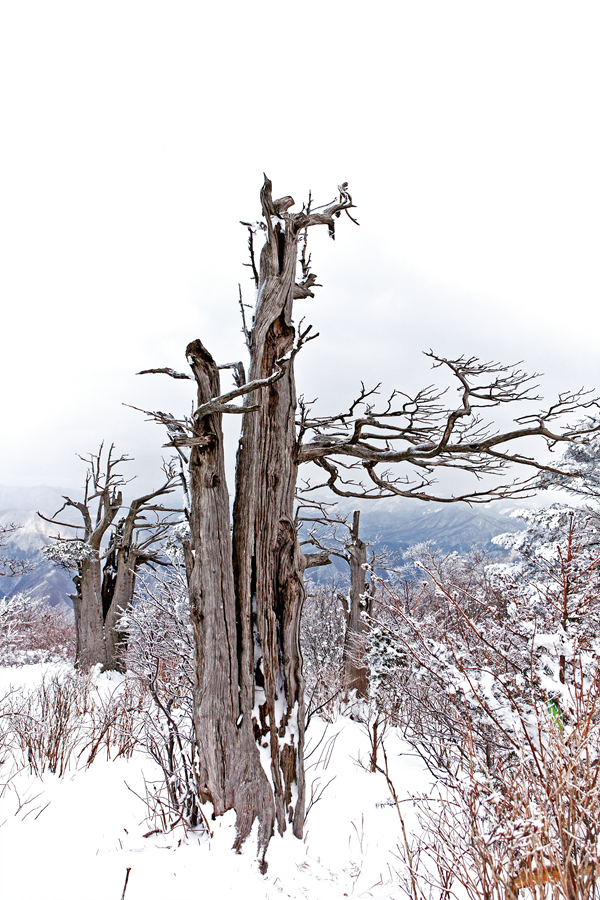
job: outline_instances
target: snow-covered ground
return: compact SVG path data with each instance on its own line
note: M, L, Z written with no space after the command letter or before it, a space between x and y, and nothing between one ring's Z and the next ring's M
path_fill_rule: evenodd
M370 746L365 726L344 716L331 725L313 717L307 732L307 797L320 797L308 814L303 842L289 834L272 839L267 856L268 874L260 875L255 858L256 840L252 835L239 856L232 852L235 816L232 812L211 824L213 836L186 834L181 827L168 834L145 836L151 828L144 805L137 795L144 795L144 780L158 776L153 761L137 750L130 760L98 758L86 769L72 767L61 779L47 772L39 779L22 769L8 783L9 759L0 770L0 897L16 900L121 900L127 872L130 868L125 900L162 900L170 896L237 898L252 900L287 897L326 900L348 896L397 899L403 896L397 872L402 865L397 857L401 834L399 820L383 776L367 772L358 761L368 761ZM430 777L419 760L393 731L385 739L391 774L400 798L429 789ZM0 669L0 698L11 685L21 691L38 685L44 672L56 672L57 666L39 665ZM411 801L401 803L408 830L415 822ZM97 687L108 692L114 687L115 676L99 676Z

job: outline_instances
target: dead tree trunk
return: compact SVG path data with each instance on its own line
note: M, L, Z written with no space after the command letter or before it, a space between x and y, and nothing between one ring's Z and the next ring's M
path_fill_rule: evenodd
M259 844L263 857L273 830L274 812L273 796L254 737L252 717L252 691L241 691L239 658L241 649L240 620L235 597L229 510L229 498L225 476L221 413L215 412L196 418L189 467L191 505L190 512L191 546L186 548L186 563L190 600L190 612L194 635L196 673L194 715L199 765L199 790L203 802L212 802L215 816L235 807L237 815L237 849L248 834L256 817L260 819ZM188 346L187 353L198 387L198 407L219 395L219 375L216 363L198 340Z
M127 534L124 526L127 521L119 523L112 539L108 554L103 567L102 598L106 658L105 669L125 672L125 655L127 647L127 636L118 624L125 613L130 609L134 596L137 571L144 560L138 556L135 545L132 540L132 534Z
M330 517L321 505L313 502L311 510L317 509L323 515L298 517L298 521L311 523L311 528L302 543L318 548L319 552L305 555L307 566L328 564L330 556L338 557L347 563L350 571L350 594L337 593L345 615L346 623L343 652L343 671L345 691L355 690L358 697L367 698L369 690L369 676L366 661L366 635L368 628L368 618L371 614L373 583L367 582L367 544L360 537L360 510L354 510L351 526L346 516ZM386 550L379 554L380 563L390 558ZM373 553L371 561L372 566L377 558Z
M298 464L314 463L326 477L323 486L344 497L406 496L448 502L470 499L480 502L526 492L528 480L452 498L437 498L430 492L435 466L465 469L478 476L514 463L546 469L528 456L505 452L504 444L537 435L552 443L585 435L596 427L555 434L550 429L551 420L598 401L582 400L583 394L566 394L544 414L538 414L507 434L486 431L476 409L527 399L529 377L520 371L470 358L451 360L431 355L435 365L448 367L461 385L461 406L446 409L441 400L445 392L427 388L412 398L396 390L379 413L372 402L377 390L362 389L347 411L328 417L313 417L303 404L297 433L294 356L307 339L308 329L298 336L292 323L293 301L310 296L315 279L302 252L302 282L296 283L298 241L310 225L325 224L333 237L336 217L354 207L344 182L338 200L316 212L309 204L298 213L289 213L293 198L273 199L270 180L265 178L261 199L266 238L258 271L252 252L254 228L250 226L251 265L258 290L251 331L243 324L250 356L250 380L246 383L241 364L234 363L236 388L220 395L218 368L199 340L189 345L188 356L198 388L198 407L190 419L154 411L150 417L168 427L171 447L192 447L189 463L191 539L186 558L196 650L195 718L199 756L200 791L204 799L213 803L215 814L236 809L238 848L249 833L254 819L259 819L259 846L262 858L276 823L280 834L290 825L299 837L304 823L304 718L299 627L304 592L303 571L306 563L297 540L293 507ZM232 539L223 461L221 414L242 413L243 425L238 449ZM354 632L361 634L360 597L365 595L357 516L352 564L356 582L351 611ZM393 463L414 466L420 474L415 480L388 470ZM189 376L164 368L147 370L183 379ZM230 402L244 396L243 407Z
M351 540L345 551L350 570L350 586L349 601L346 608L347 625L343 652L344 668L344 681L347 690L356 690L357 696L365 699L368 695L368 669L365 659L366 623L363 613L370 614L370 594L366 579L367 545L359 538L359 527L360 513L357 509L353 514L353 521L350 534Z
M165 508L157 502L158 498L173 491L178 478L171 464L163 464L166 482L158 490L132 501L124 517L115 523L116 517L124 507L123 496L119 488L127 483L116 470L118 465L130 459L126 456L113 458L113 445L104 459L102 444L98 454L90 454L83 501L75 501L67 497L62 508L49 519L40 513L40 517L58 526L84 533L73 538L55 537L55 542L46 549L47 557L59 566L75 572L73 580L77 592L71 596L74 605L76 633L76 667L86 670L99 663L103 669L124 671L124 636L119 627L119 621L132 602L137 569L148 562L168 566L168 560L161 554L160 543L173 523L172 514L182 510ZM78 509L84 525L78 526L57 519L64 508ZM108 538L108 547L102 548Z
M280 833L292 822L294 834L302 836L304 816L304 697L299 640L299 625L303 598L303 561L294 523L294 501L297 476L295 415L296 405L293 358L280 363L294 348L295 330L292 323L298 233L290 221L285 231L271 224L273 212L270 190L263 189L263 209L270 233L262 253L256 311L251 343L250 381L268 379L282 366L283 376L247 396L247 405L257 409L245 416L237 460L233 540L235 585L241 630L240 684L244 705L252 711L256 740L268 751L277 826ZM285 209L286 198L278 203Z
M72 597L75 616L76 640L76 650L75 667L86 671L98 663L104 668L107 662L102 605L102 572L99 558L89 558L80 562L78 574L73 579L77 591Z
M300 612L304 596L303 581L304 559L297 541L293 510L297 474L295 416L296 401L293 364L296 332L292 324L298 233L290 216L286 231L271 219L290 205L290 197L273 204L268 181L263 190L263 209L269 232L261 260L255 320L251 338L249 385L261 385L246 393L244 422L238 450L232 546L229 525L229 501L224 472L220 412L196 416L190 461L190 524L192 537L189 576L191 611L195 637L197 679L195 713L203 799L212 801L216 815L234 807L237 814L237 847L246 839L255 818L260 819L259 848L263 858L275 825L282 834L290 823L296 836L302 836L304 813L304 702L299 641ZM220 394L217 366L198 340L186 349L197 382L199 411Z
M233 807L237 815L237 848L247 838L255 819L259 819L259 854L262 861L275 826L281 834L291 825L295 836L302 836L305 811L304 780L304 694L299 637L305 561L296 536L294 505L297 471L296 397L293 362L310 329L298 335L292 323L293 300L310 296L314 278L303 255L303 281L295 283L299 236L311 225L326 224L333 236L336 215L353 205L348 194L314 214L307 206L298 214L287 213L293 198L272 199L271 183L266 177L260 197L267 236L258 268L251 259L257 290L256 308L251 332L244 326L250 357L249 382L245 381L241 364L235 364L237 389L220 396L218 367L199 340L189 345L186 353L198 387L198 407L192 419L180 420L163 413L150 414L169 428L172 447L191 447L189 471L191 541L187 551L187 569L196 657L195 722L199 756L200 792L203 800L212 802L216 816ZM221 416L236 411L244 416L238 451L232 537L223 459ZM177 378L186 377L169 369L153 369ZM229 401L244 395L244 406L233 406Z

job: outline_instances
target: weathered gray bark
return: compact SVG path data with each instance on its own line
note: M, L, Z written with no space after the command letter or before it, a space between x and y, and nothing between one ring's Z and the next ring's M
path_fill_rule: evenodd
M297 336L292 320L293 300L311 296L315 278L302 254L302 281L295 282L299 237L311 225L326 224L333 237L336 217L353 206L344 184L340 189L340 200L312 213L309 204L298 213L287 212L294 202L289 196L274 201L270 181L265 177L260 199L267 236L258 269L254 262L251 225L250 249L257 290L256 308L251 329L243 325L251 360L247 383L241 362L225 366L235 370L235 388L221 395L217 365L199 340L189 345L186 352L198 387L198 406L192 418L177 419L169 413L149 413L169 430L171 447L192 447L189 461L191 538L186 557L196 658L195 723L198 748L201 797L213 803L216 816L233 807L237 816L237 849L249 834L254 820L259 820L259 855L263 868L266 848L276 826L281 834L291 825L295 836L302 836L305 812L304 753L304 691L299 638L301 610L304 597L303 574L307 562L297 541L294 508L297 473L296 397L293 359L307 338L309 329ZM232 532L223 461L221 414L242 413L244 422L238 448ZM190 377L166 367L147 370L177 378ZM243 407L230 402L244 396Z
M103 670L125 671L123 655L126 638L117 625L121 617L131 605L135 586L135 570L140 565L134 554L120 553L116 550L102 563L99 558L82 561L74 581L77 591L72 597L75 614L76 636L76 667L87 671L92 666L100 664ZM114 563L115 570L110 570Z
M131 606L135 590L136 572L144 560L137 555L133 541L133 534L119 527L115 536L114 548L104 564L102 592L106 661L103 667L108 670L125 671L124 657L127 644L127 636L121 629L118 623Z
M195 725L198 747L200 796L204 802L212 801L215 816L235 807L237 813L238 847L248 834L256 817L260 818L259 844L264 854L273 829L274 812L272 792L260 759L259 749L254 739L252 717L252 692L241 692L239 665L239 616L235 599L228 495L223 456L223 443L220 413L212 413L196 420L189 468L191 504L190 512L191 546L186 555L191 617L195 642ZM215 362L198 340L187 347L187 354L197 381L199 406L219 394L219 375Z
M246 838L256 817L260 820L259 846L262 857L276 825L281 834L291 822L295 834L301 837L304 817L304 703L299 640L299 623L303 596L303 558L296 537L293 509L297 471L295 460L295 392L292 354L295 332L291 321L297 251L297 231L291 227L282 233L272 228L269 185L262 200L270 235L262 255L257 304L250 348L250 381L272 381L247 395L243 428L238 450L232 547L229 523L229 499L225 481L220 413L209 413L197 419L191 444L190 473L192 553L188 573L196 652L196 724L203 799L212 801L216 815L235 807L237 815L237 846ZM186 349L198 386L198 407L219 395L218 367L198 340Z
M117 544L114 538L106 559L95 558L82 561L79 565L79 573L73 578L78 593L72 596L75 614L76 634L76 667L86 670L99 663L103 670L125 671L124 652L126 645L126 636L119 628L119 620L131 605L135 587L136 570L142 561L128 547ZM122 541L122 530L118 528L117 532Z
M86 483L86 494L83 502L72 501L66 497L65 506L72 506L80 511L84 524L84 533L83 540L90 554L81 559L77 567L78 571L73 580L76 588L76 593L72 597L75 615L76 637L76 648L75 667L86 671L96 664L106 667L107 662L102 595L102 566L100 558L100 549L104 537L114 521L122 505L122 494L109 484L101 493L95 523L93 523L88 504L88 487ZM108 462L110 467L110 452Z
M103 568L102 600L106 656L105 668L110 670L125 671L125 655L127 647L127 635L119 626L119 622L133 602L137 573L140 568L148 563L164 565L167 561L162 555L157 545L170 525L169 514L173 511L154 504L156 498L171 491L175 476L169 468L167 482L156 491L135 499L130 503L126 516L117 524L111 539L111 546ZM151 523L148 517L150 511L161 514L167 512L167 517Z
M351 539L345 553L350 569L350 586L349 601L345 605L347 624L343 654L344 664L344 681L347 690L356 690L357 696L365 698L368 696L368 669L365 659L366 624L363 613L371 614L371 598L366 580L367 546L359 537L359 529L360 511L353 512L353 522L351 530Z
M80 503L65 496L65 505L50 520L38 513L44 519L62 527L77 528L73 524L59 521L56 516L67 507L78 509L84 524L76 529L84 533L73 539L56 537L57 545L67 549L74 547L74 552L56 560L59 565L77 569L73 581L77 592L71 596L74 605L76 633L75 667L86 670L97 664L108 670L124 670L125 635L119 630L119 620L132 603L137 569L146 563L168 564L156 546L171 524L170 515L180 510L168 510L152 501L172 491L176 478L172 466L165 466L166 482L158 490L132 501L125 516L116 524L115 519L123 507L123 495L117 488L126 483L114 469L129 457L112 458L112 445L104 462L102 445L99 454L89 456L90 469L87 474L84 498ZM109 547L103 550L102 544L110 533ZM97 506L94 517L90 509L96 500ZM153 522L148 517L148 513L153 513Z
M237 848L247 838L255 819L259 819L259 855L264 867L264 854L275 827L282 834L290 824L296 837L302 836L305 812L304 753L304 694L299 637L305 561L295 534L294 501L297 476L296 396L293 359L307 334L297 336L292 321L293 300L310 295L315 278L305 266L303 282L295 283L299 234L311 224L327 224L333 235L335 215L352 204L346 197L319 213L288 213L292 198L272 199L270 180L266 179L260 196L268 235L257 272L257 301L251 332L246 332L250 356L249 383L242 384L241 367L236 363L238 389L220 396L219 374L214 360L198 340L189 345L186 352L198 387L198 409L192 420L179 420L157 412L154 417L169 427L174 447L190 446L191 541L186 556L196 657L195 719L202 799L213 803L216 816L233 807L237 815ZM229 500L224 471L221 422L222 412L241 412L244 417L237 458L233 529L230 533ZM244 407L233 407L228 401L245 395ZM154 369L176 377L186 377L169 369Z
M71 596L75 613L76 647L75 667L86 671L99 662L104 669L106 662L106 650L102 606L102 594L101 590L102 578L101 564L99 559L87 559L80 564L78 573L73 580L76 587L76 593Z
M269 750L277 826L280 833L292 822L294 834L302 836L305 809L303 756L304 744L304 696L299 639L300 614L304 597L303 560L294 525L294 501L297 476L295 415L296 403L293 357L281 365L283 376L246 397L246 405L257 408L244 418L237 460L233 539L235 586L241 625L240 684L244 706L251 709L256 740ZM261 255L258 294L250 348L251 358L249 381L268 378L276 372L276 364L293 350L295 335L292 317L296 270L298 233L292 216L287 219L285 231L271 221L274 214L285 211L289 197L279 201L277 210L272 201L269 183L264 186L261 199L269 233Z

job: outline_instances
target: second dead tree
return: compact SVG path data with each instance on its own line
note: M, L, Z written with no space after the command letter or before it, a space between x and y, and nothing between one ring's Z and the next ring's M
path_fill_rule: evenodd
M128 483L116 469L123 463L131 460L126 456L114 457L112 445L105 455L103 445L97 454L91 454L84 460L89 464L83 499L79 501L64 496L64 505L50 519L38 513L44 520L62 528L74 529L78 533L76 537L55 536L54 543L45 551L48 558L57 565L75 571L73 581L77 592L71 596L75 614L76 638L76 667L85 670L99 663L104 670L124 670L123 654L125 637L119 629L119 620L132 603L137 573L141 566L170 565L159 547L173 523L172 514L181 513L181 509L166 509L157 499L173 492L180 476L169 463L164 466L165 481L158 489L125 504L121 488ZM61 521L57 517L67 508L76 509L82 517L83 526ZM117 520L122 509L126 514Z
M307 567L328 565L331 556L343 559L349 567L350 585L348 596L338 591L337 597L342 606L346 621L343 651L344 687L347 692L355 690L358 698L367 698L369 691L369 674L365 657L369 617L372 613L373 593L373 584L367 577L367 570L371 567L380 566L388 559L385 550L380 560L373 553L368 561L368 544L360 538L360 510L353 510L351 525L346 517L331 518L323 507L320 514L313 517L299 515L299 520L311 524L303 543L318 549L318 553L305 553Z

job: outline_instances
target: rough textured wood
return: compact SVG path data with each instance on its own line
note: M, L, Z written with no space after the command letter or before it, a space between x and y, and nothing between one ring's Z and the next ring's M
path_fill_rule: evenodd
M195 723L199 757L200 789L203 799L212 801L216 815L234 807L237 815L237 848L247 838L255 819L259 819L259 855L262 861L275 825L281 834L291 825L296 836L302 837L305 812L304 753L304 694L299 637L301 609L304 598L303 575L306 562L297 539L293 512L297 474L296 398L293 360L306 335L297 336L292 320L293 298L309 296L315 277L303 270L304 282L295 284L300 230L314 224L326 224L333 235L335 215L351 203L345 200L314 214L307 209L291 214L292 197L273 200L270 182L266 177L260 197L267 235L258 270L251 256L257 284L257 302L251 331L243 322L250 358L248 382L243 384L243 370L236 363L236 388L221 396L217 364L198 340L189 345L187 353L198 388L198 407L191 421L156 412L152 417L168 426L172 446L190 447L191 542L186 559L196 651ZM232 540L223 460L221 415L241 411L244 416L237 458ZM243 408L230 402L243 397Z
M366 627L363 612L370 613L370 598L366 578L367 548L365 543L360 539L359 532L360 511L354 511L351 533L351 541L346 551L350 570L350 591L347 615L347 626L344 647L344 676L346 688L356 690L357 696L365 698L368 696L368 670L365 660L365 639Z
M102 595L102 565L99 557L102 541L115 519L123 502L121 493L107 484L101 495L95 523L93 524L88 507L87 492L83 503L67 500L67 504L79 509L84 521L84 540L90 550L94 555L84 559L79 563L78 572L73 580L76 587L76 594L72 597L75 614L76 636L76 652L75 667L86 670L99 663L105 669L107 662Z
M252 728L251 707L239 688L239 640L233 574L228 492L225 475L221 413L210 413L196 420L194 437L203 439L193 445L190 460L190 495L191 558L187 561L191 616L195 642L195 726L198 748L200 793L203 800L213 803L215 816L233 808L237 811L238 847L248 834L256 817L260 819L259 845L263 853L273 832L274 804L271 789L261 763ZM219 374L215 362L198 340L187 347L187 354L197 381L199 406L219 394Z
M282 834L290 822L297 837L302 835L305 808L303 755L304 745L304 690L299 642L299 622L304 595L303 562L294 527L294 499L297 476L295 419L296 397L292 358L284 365L284 377L249 395L245 403L259 408L244 418L237 462L233 536L235 584L241 625L241 689L246 703L252 708L256 740L268 746L278 831ZM276 363L293 350L295 334L292 317L296 269L298 235L290 216L283 231L279 222L272 224L270 183L266 182L262 194L263 211L269 232L261 254L257 303L250 347L250 380L266 378L272 374ZM279 210L290 200L276 201Z
M133 540L133 530L120 528L115 535L114 548L105 562L103 573L102 596L106 657L105 669L125 672L124 655L126 648L126 635L119 627L119 621L131 606L135 589L136 573L142 561L136 552Z
M76 640L76 655L75 664L76 668L86 671L99 662L103 668L106 663L106 647L104 637L101 588L102 579L101 566L99 559L84 560L80 565L80 570L73 580L77 591L72 597L75 616Z
M59 526L84 531L74 539L56 537L57 542L67 549L74 540L75 557L58 563L77 570L73 580L77 592L71 596L75 613L76 637L76 667L86 670L99 663L103 669L124 670L123 653L126 637L119 629L119 621L132 602L137 569L145 563L168 564L158 545L172 523L171 515L182 510L165 509L156 499L172 492L178 478L172 464L163 464L166 482L155 491L134 500L125 508L119 487L127 483L115 469L130 458L126 456L114 458L112 445L104 458L102 444L98 454L91 454L86 460L89 464L83 501L75 501L65 496L63 508L50 518L38 513L42 518ZM83 520L83 526L62 522L56 517L67 507L77 509ZM123 518L115 521L121 510L127 510ZM108 547L103 546L110 534Z

